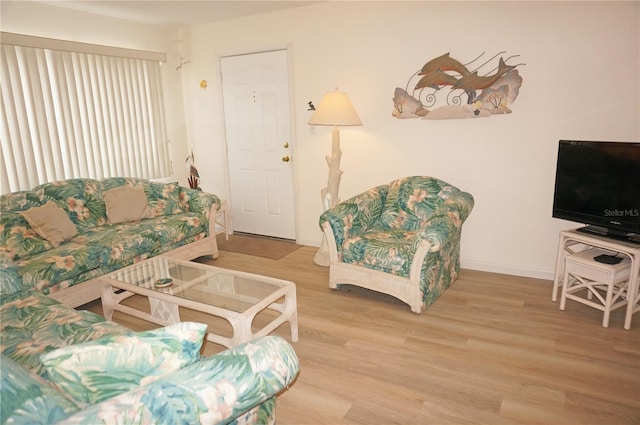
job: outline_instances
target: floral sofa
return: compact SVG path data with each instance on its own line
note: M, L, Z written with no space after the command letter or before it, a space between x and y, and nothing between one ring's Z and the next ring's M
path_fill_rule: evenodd
M221 204L217 196L199 191L181 187L176 183L160 183L131 178L108 178L103 180L85 179L73 179L43 184L31 190L7 194L0 197L0 286L17 285L12 289L33 288L74 308L101 296L97 280L104 274L164 252L178 259L191 259L206 255L218 256L218 250L215 237L215 216Z
M460 242L462 225L469 215L474 205L473 196L437 178L422 176L412 176L396 180L387 185L378 186L343 202L322 214L319 221L328 245L330 274L329 279L330 287L336 289L341 284L353 284L391 295L408 304L414 313L421 313L443 293L457 277L460 265Z
M12 293L2 292L0 309L0 424L48 424L52 423L77 424L274 424L276 396L294 382L299 370L299 362L292 347L281 337L267 336L208 357L199 356L207 325L187 322L149 331L134 333L91 312L76 310L32 289L25 289Z

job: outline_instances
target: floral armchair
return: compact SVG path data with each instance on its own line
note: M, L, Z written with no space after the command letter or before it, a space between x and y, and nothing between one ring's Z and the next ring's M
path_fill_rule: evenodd
M469 215L474 205L473 196L441 180L431 177L413 176L403 178L375 188L344 201L321 215L320 224L328 243L330 272L329 287L336 289L341 284L352 284L388 294L408 304L414 313L421 313L443 293L457 277L460 265L459 257L462 225Z

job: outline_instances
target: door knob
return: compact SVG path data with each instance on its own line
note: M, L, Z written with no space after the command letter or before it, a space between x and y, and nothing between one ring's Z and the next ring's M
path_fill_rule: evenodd
M283 162L288 162L290 161L290 157L287 155L285 156L283 156L282 159Z
M285 148L288 148L289 147L289 143L285 141L283 144L284 149Z

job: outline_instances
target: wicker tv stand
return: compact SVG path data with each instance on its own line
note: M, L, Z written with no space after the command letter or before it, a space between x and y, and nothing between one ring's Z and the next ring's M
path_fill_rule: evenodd
M565 258L570 255L573 255L585 249L598 248L616 252L630 259L631 265L630 277L628 285L628 298L624 325L624 329L630 330L632 315L640 310L640 296L639 292L640 288L640 245L633 242L614 239L603 236L582 232L577 229L560 231L552 296L552 301L557 301L558 293L564 276Z

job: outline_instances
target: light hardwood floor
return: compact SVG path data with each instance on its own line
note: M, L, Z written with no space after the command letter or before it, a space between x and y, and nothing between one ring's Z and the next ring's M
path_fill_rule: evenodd
M552 283L548 281L466 270L462 270L458 279L423 315L411 313L408 306L387 296L345 285L336 291L328 288L328 269L313 264L316 248L304 247L278 261L221 251L218 260L200 260L216 266L268 275L294 281L297 285L300 339L293 345L300 360L301 370L298 379L290 389L279 396L277 404L277 424L640 424L640 316L635 317L630 331L623 330L624 311L613 312L608 330L601 327L601 312L568 300L564 313L550 300ZM115 313L114 320L136 330L158 327ZM286 324L273 332L290 341L290 327ZM206 342L205 355L219 352L221 347ZM183 320L208 320L203 317L184 312ZM101 313L100 301L96 301L84 307ZM145 301L132 299L132 303Z

